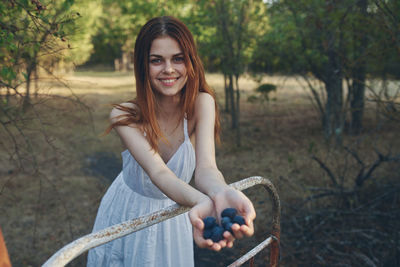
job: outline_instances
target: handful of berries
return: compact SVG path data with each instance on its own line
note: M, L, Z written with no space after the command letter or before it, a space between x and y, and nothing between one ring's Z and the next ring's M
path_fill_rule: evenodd
M218 242L224 238L223 233L228 230L233 236L233 232L231 228L234 223L241 225L245 224L245 221L243 217L237 214L237 210L234 208L227 208L222 211L221 216L221 225L217 224L216 218L209 216L203 219L204 225L205 225L203 235L204 239L210 239L214 242Z

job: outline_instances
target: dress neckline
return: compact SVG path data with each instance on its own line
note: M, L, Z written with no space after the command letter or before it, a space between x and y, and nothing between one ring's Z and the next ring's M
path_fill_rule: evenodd
M163 158L163 160L166 165L168 165L172 160L175 156L180 150L187 141L190 140L189 137L187 124L187 120L188 119L184 118L183 129L184 127L184 140L175 151L170 158L166 161L165 162Z
M187 120L188 119L184 118L184 140L179 146L173 154L168 160L169 161L164 161L164 159L162 159L165 164L168 165L175 157L182 148L183 147L185 143L189 142L189 144L193 149L193 146L190 140L188 132ZM122 155L128 153L133 157L128 149L126 149L121 153Z
M167 165L174 159L175 155L179 154L178 153L186 142L187 142L186 138L180 145L178 148L169 159L166 163L164 160L163 160L166 165Z

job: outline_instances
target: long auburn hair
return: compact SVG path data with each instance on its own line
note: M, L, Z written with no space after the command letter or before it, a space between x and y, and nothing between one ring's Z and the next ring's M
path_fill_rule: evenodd
M215 138L219 143L220 128L219 113L214 92L208 85L205 79L204 68L202 62L198 56L196 46L192 35L186 25L176 18L169 16L164 16L151 19L141 28L136 40L134 52L134 70L136 82L136 89L137 95L135 99L127 102L135 103L135 108L118 105L113 106L126 112L120 119L110 125L108 132L116 126L128 126L132 124L139 124L145 134L153 150L158 151L158 140L167 140L162 133L156 118L157 102L155 95L150 83L149 74L149 54L152 43L157 37L168 36L175 39L182 49L188 76L186 84L181 92L181 120L186 115L187 120L193 118L195 102L199 92L204 92L210 94L214 99L216 112L214 132Z

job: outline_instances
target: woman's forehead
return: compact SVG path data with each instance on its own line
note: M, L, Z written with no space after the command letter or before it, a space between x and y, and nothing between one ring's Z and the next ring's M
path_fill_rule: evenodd
M178 42L173 38L169 36L162 36L153 40L150 50L150 56L154 55L158 56L169 57L167 56L172 56L183 53L183 51L180 46Z

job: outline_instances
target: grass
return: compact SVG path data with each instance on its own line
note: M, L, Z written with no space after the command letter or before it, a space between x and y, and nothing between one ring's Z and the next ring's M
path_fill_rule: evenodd
M110 104L123 102L134 97L134 78L129 74L86 71L68 75L57 81L50 79L41 81L40 88L51 97L33 109L42 114L47 137L37 130L39 122L33 121L26 125L26 135L33 144L35 159L39 167L36 172L23 172L14 166L13 158L5 151L0 152L0 222L14 266L38 266L64 245L91 231L99 202L114 175L103 176L99 173L93 172L93 168L111 158L118 162L109 168L119 172L121 146L118 137L113 133L102 137L103 130L107 127ZM275 76L265 76L261 82L278 85L277 91L270 94L275 100L262 105L245 101L259 84L247 77L240 78L242 94L241 113L242 147L234 146L235 134L229 129L229 115L221 112L223 130L221 146L217 148L217 163L227 181L231 183L250 176L259 175L270 178L277 188L283 204L283 219L288 221L292 213L291 207L311 194L310 187L325 187L329 182L329 177L310 156L315 154L329 166L338 177L344 177L344 185L350 187L359 168L355 160L344 156L343 150L335 150L323 138L318 114L310 103L307 94L293 77ZM367 108L365 123L366 131L359 137L345 136L344 144L355 149L367 165L373 163L377 156L372 152L374 147L386 152L390 150L395 154L400 152L399 124L387 123L377 129L379 120L372 105ZM268 233L270 201L261 188L253 188L245 192L255 204L257 215L255 236L238 242L234 249L217 254L199 251L202 257L197 256L198 264L220 257L222 267L264 239ZM285 266L296 266L296 258L290 234L292 229L282 229L282 256ZM377 171L374 180L369 181L368 186L373 186L378 178L384 181L398 178L399 165L395 162L385 165ZM207 74L207 81L216 90L221 106L223 102L223 80L220 74ZM85 256L80 256L70 266L82 266L85 262ZM12 151L7 142L7 137L3 136L2 146ZM72 94L81 102L72 101L64 97ZM33 162L27 157L23 163L30 166ZM260 262L267 256L263 254L257 257ZM22 138L19 142L23 146Z

